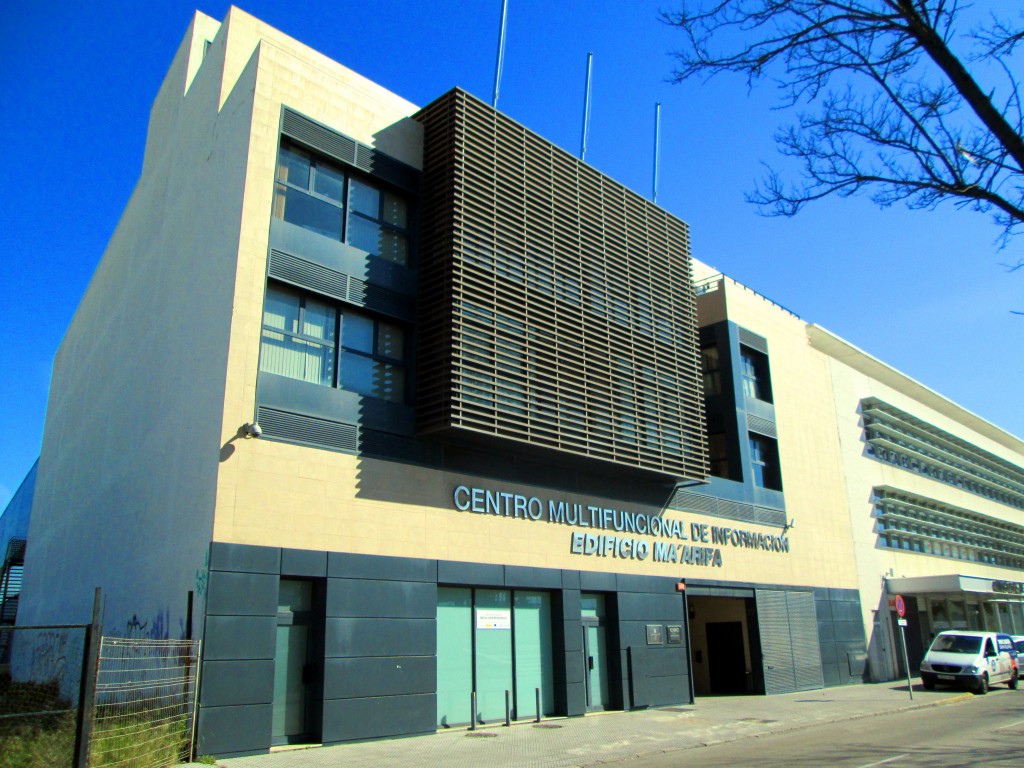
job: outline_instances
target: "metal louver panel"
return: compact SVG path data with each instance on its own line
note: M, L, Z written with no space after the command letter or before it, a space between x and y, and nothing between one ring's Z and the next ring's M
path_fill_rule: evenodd
M352 304L370 309L385 314L411 321L414 315L412 302L401 294L368 284L359 278L337 271L277 249L270 249L268 273L273 278Z
M749 431L762 435L777 438L777 433L776 424L770 420L751 414L747 414L747 427Z
M355 164L357 142L353 139L331 130L322 125L291 110L285 108L282 119L282 133L305 144L310 147L350 165Z
M284 108L282 117L281 130L282 134L334 159L411 191L417 191L419 183L419 171L408 165L329 128L288 108Z
M824 688L813 593L806 592L757 589L755 592L766 694L772 694Z
M768 695L795 691L795 679L786 595L784 591L764 590L755 590L756 604L762 654L762 661L765 684L765 691Z
M671 509L763 525L782 527L786 522L786 515L785 511L693 493L678 488L667 506Z
M421 434L460 432L552 450L675 478L703 480L707 474L703 400L687 225L461 90L455 88L413 117L424 125L417 423Z
M674 494L669 506L679 510L712 515L717 512L719 505L719 499L714 497L677 490Z
M786 592L789 612L790 634L792 640L794 663L795 689L799 691L819 689L824 687L824 682L820 654L820 646L813 592Z
M359 429L357 425L331 421L266 407L258 407L257 412L257 419L261 427L264 437L281 439L285 441L354 453L358 451L359 439Z
M752 332L744 328L740 327L738 333L740 343L754 350L767 354L768 350L767 340L763 337Z

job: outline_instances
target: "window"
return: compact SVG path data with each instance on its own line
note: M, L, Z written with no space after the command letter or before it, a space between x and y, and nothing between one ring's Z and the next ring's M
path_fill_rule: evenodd
M750 434L749 438L751 461L754 482L756 486L772 490L782 490L781 474L778 457L777 445L775 440L764 436Z
M728 443L725 432L716 432L708 435L710 470L711 475L714 476L729 479Z
M716 395L721 394L721 368L719 355L719 351L717 345L713 345L701 349L701 356L704 390L704 395Z
M339 309L312 296L269 284L265 301L260 370L325 386L334 386L364 395L394 402L405 402L405 331L400 325L347 308Z
M326 386L333 386L336 354L335 345L337 318L337 312L324 302L268 287L264 309L261 357L261 370Z
M324 164L307 154L289 146L282 146L280 151L274 205L274 216L302 227L337 240L342 240L344 214L344 175L340 170Z
M280 150L273 213L275 217L348 244L374 255L400 265L409 265L409 203L402 196L353 175L294 146L283 144Z
M741 345L740 351L744 394L748 397L772 403L771 389L767 355L745 346Z
M524 415L527 398L525 382L526 374L526 354L522 340L524 326L520 321L500 313L496 313L468 302L462 302L461 307L467 322L463 329L464 359L467 365L461 383L466 401L487 409L493 409L517 415Z
M407 233L409 213L407 203L400 197L390 192L377 188L362 180L351 178L350 183L350 211L346 241L351 245L397 264L409 265L409 246Z
M342 349L339 370L339 387L365 395L395 402L404 402L404 330L397 325L347 310L342 314Z

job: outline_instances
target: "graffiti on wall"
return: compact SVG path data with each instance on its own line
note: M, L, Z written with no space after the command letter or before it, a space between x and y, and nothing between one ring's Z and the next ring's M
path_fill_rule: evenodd
M196 595L200 597L205 596L209 581L209 553L207 553L203 568L196 570L195 581L195 587Z
M31 672L30 679L41 681L55 681L60 687L63 683L68 667L69 635L66 631L48 630L40 633L33 644L31 658Z

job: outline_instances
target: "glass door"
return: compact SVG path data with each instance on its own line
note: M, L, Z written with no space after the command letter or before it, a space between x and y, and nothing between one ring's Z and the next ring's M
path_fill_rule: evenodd
M610 707L606 629L604 623L605 607L604 596L599 594L582 594L581 599L581 614L583 637L583 656L587 711L602 711Z
M443 728L471 722L471 693L473 689L473 645L472 590L464 588L439 587L437 602L437 703L438 725Z
M537 714L538 689L542 716L553 713L555 704L554 689L554 667L551 634L550 597L547 593L534 591L515 591L514 596L514 623L515 705L513 715L514 719L533 719Z
M504 720L505 715L505 691L513 691L512 622L511 592L507 590L476 589L474 610L475 616L474 631L475 653L475 689L477 693L477 710L475 714L478 724Z
M313 612L313 582L293 579L280 579L275 660L274 693L272 716L272 744L277 745L309 742L312 735L309 721L312 674L311 669L310 647Z
M505 691L509 692L512 717L516 719L534 718L537 713L538 690L542 715L550 715L555 711L554 672L550 594L541 591L486 589L438 587L437 622L437 704L438 725L443 728L472 722L483 723L501 722L505 716ZM471 695L476 692L477 711L471 714Z

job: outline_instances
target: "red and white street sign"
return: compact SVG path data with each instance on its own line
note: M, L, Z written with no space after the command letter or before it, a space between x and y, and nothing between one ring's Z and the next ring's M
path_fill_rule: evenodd
M904 600L901 595L897 595L894 600L894 606L897 613L898 617L904 618L906 614L906 605Z

